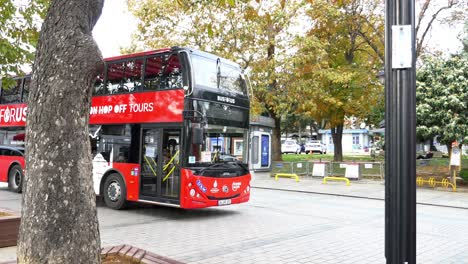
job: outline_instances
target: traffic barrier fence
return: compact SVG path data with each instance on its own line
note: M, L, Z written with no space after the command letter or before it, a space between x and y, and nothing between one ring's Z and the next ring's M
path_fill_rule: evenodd
M272 168L271 175L273 176L277 173L287 173L296 174L300 176L314 176L314 167L320 167L325 170L323 176L346 176L346 168L348 164L359 164L359 177L374 178L384 179L385 173L385 165L384 161L370 161L348 162L339 162L315 160L312 161L290 162L280 162L276 161L272 163ZM416 176L425 179L432 177L441 178L450 176L449 172L448 159L418 159L416 162ZM320 171L316 168L315 172Z
M275 176L275 174L279 173L296 174L300 176L310 176L308 177L317 176L322 177L331 176L355 176L350 178L357 178L366 177L373 178L375 177L383 179L384 175L384 162L341 162L319 161L286 162L280 162L276 161L272 163L271 176ZM352 165L353 169L348 168L348 175L346 172L348 166ZM351 170L353 174L349 174Z

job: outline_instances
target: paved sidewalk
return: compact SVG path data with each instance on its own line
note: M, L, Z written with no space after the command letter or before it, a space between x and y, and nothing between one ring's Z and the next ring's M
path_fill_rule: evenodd
M197 256L195 263L199 263L199 248L205 248L203 257L220 260L213 256L221 252L226 256L232 256L233 262L238 257L248 258L245 254L255 254L259 259L264 258L265 262L257 263L288 263L286 260L282 262L272 262L271 259L276 256L281 246L288 246L286 240L297 242L284 256L291 263L301 263L296 261L299 254L304 255L304 263L311 263L303 253L311 254L308 258L315 259L323 254L331 258L327 261L314 263L346 263L332 257L341 256L335 247L320 248L320 245L334 245L338 233L341 243L351 250L342 257L357 258L353 250L359 249L361 256L368 254L382 258L384 250L378 245L383 245L383 218L382 202L365 201L352 198L365 204L380 204L369 209L363 206L347 210L336 210L324 211L323 214L333 213L325 218L311 217L312 213L308 211L311 200L333 200L333 197L305 197L301 195L301 203L295 214L290 216L270 205L274 203L275 192L268 199L264 198L256 203L271 201L267 207L258 206L254 207L244 206L232 210L228 207L214 210L204 210L194 214L174 211L163 208L136 209L127 211L116 211L100 206L101 239L104 246L131 243L140 248L162 253L174 259L181 260L191 263L190 257ZM466 210L458 210L430 207L419 220L420 241L418 245L421 263L463 263L467 251L459 250L461 245L466 244L466 233L462 227L466 220ZM252 173L253 194L260 188L316 193L318 194L384 200L385 188L383 180L367 180L351 181L351 186L346 186L344 182L332 181L324 185L321 178L301 177L299 182L289 178L279 178L277 182L269 173ZM417 188L417 203L468 209L468 188L462 188L456 193L444 188ZM370 223L339 226L322 225L322 221L327 222L329 218L337 217L348 223L346 214L367 211L371 214L362 217L369 219ZM0 202L3 207L19 210L19 195L4 191ZM233 229L232 234L224 231L224 240L211 230L221 230L228 224L223 221L223 217L231 222L248 222L242 230ZM272 217L279 218L286 223L291 223L291 219L310 220L307 225L283 225L284 229L268 225ZM15 259L16 247L0 248L0 262ZM176 249L186 236L188 244L182 245L187 255L180 255ZM360 233L361 240L357 243L348 239L355 238L356 233ZM445 256L438 252L450 253L443 262L429 260L433 259L440 260ZM453 215L455 211L461 218L456 219L443 214ZM220 244L229 243L227 247L211 244L217 240ZM238 250L230 255L224 253L230 249ZM366 263L384 263L370 259ZM257 247L258 242L271 244ZM436 219L436 226L432 215L442 216ZM206 262L207 263L227 263L220 261ZM304 236L304 232L311 233L310 237ZM277 193L289 196L281 190ZM173 228L183 224L185 228ZM257 210L261 211L263 215L259 215Z
M17 247L15 246L11 246L13 247L0 248L0 263L7 262L14 260L16 257L16 253Z
M385 184L383 180L373 180L369 179L355 180L350 181L351 185L347 187L344 181L330 181L326 184L322 183L322 177L301 176L299 182L296 182L294 178L285 178L279 177L277 182L274 177L270 176L270 172L252 172L252 178L251 187L256 188L276 189L278 190L293 191L308 192L320 194L367 198L368 199L384 199L385 195ZM437 188L425 187L417 187L417 203L420 204L455 207L468 209L468 188L464 187L458 187L456 192L452 192L452 188L435 187Z

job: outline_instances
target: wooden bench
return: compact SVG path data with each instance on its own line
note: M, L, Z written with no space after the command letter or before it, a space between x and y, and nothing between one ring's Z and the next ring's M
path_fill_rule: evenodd
M297 183L298 181L299 183L299 178L297 174L283 173L278 173L275 175L275 179L277 182L279 176L280 177L284 177L295 178Z
M336 177L328 176L323 178L323 184L326 184L328 180L334 180L341 181L345 181L347 186L350 186L350 182L349 179L348 179L344 177Z

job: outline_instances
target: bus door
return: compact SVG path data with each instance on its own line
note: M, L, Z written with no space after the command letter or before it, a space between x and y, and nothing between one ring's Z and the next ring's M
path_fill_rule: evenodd
M180 137L181 131L177 129L164 129L163 136L163 149L162 170L161 189L161 193L162 197L171 199L175 199L179 202L180 184L180 141Z
M148 199L162 202L173 203L179 201L180 167L179 161L180 153L179 149L180 137L180 130L176 129L169 129L142 127L142 149L141 168L140 191L142 199Z
M162 142L162 135L161 130L163 129L142 127L142 153L140 161L141 165L140 182L140 195L146 197L143 199L151 199L156 198L160 192L160 187L157 180L161 177L160 166L161 168L160 162Z

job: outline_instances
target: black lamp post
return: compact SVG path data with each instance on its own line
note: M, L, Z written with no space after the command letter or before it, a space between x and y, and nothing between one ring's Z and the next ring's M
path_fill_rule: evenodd
M385 52L385 91L386 111L385 118L386 122L385 129L386 142L385 161L385 180L385 255L388 264L416 264L416 141L416 109L415 57L414 0L386 0L386 29Z

